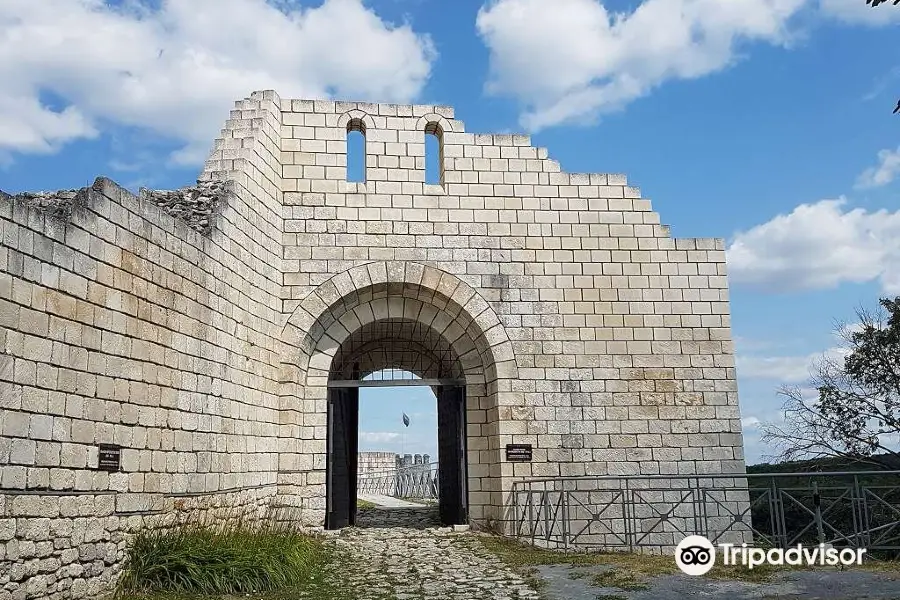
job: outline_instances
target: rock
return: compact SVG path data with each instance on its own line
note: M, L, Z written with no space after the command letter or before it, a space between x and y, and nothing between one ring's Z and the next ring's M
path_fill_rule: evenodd
M153 203L174 217L184 220L190 227L204 234L209 232L211 222L210 217L225 201L228 191L225 181L202 181L195 185L172 191L140 189L140 198Z

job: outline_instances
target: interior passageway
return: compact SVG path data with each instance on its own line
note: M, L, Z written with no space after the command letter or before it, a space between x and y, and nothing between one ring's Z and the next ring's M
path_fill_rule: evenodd
M406 526L421 527L467 523L466 448L466 401L464 372L450 342L427 324L411 319L389 318L374 321L359 327L341 344L333 359L329 376L326 528L336 529L348 526ZM429 387L436 398L437 412L438 470L438 506L357 508L357 480L359 441L359 413L360 391L369 388L407 388L411 386Z

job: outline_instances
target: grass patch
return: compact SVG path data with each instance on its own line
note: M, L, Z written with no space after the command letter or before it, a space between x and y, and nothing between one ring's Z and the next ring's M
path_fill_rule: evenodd
M357 499L357 509L368 509L375 508L378 506L374 503L363 499Z
M304 535L289 528L272 525L253 527L241 523L222 526L180 523L169 529L147 529L136 534L129 547L122 573L117 585L116 596L120 598L163 594L170 598L191 595L208 596L212 595L258 593L301 586L313 579L316 573L326 561L327 554L320 540Z
M646 590L648 586L645 582L640 581L633 572L627 570L611 568L594 575L591 579L593 584L598 587L615 588L623 590L632 591Z

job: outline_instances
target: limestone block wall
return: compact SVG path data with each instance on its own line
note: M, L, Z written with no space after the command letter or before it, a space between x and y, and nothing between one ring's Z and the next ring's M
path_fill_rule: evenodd
M284 196L285 312L318 318L335 311L337 274L368 264L426 265L460 282L484 299L503 326L498 335L511 341L516 377L497 377L491 389L469 403L469 498L475 519L501 516L494 508L505 505L512 480L533 476L740 473L744 468L722 239L674 239L650 204L621 174L565 174L545 149L532 146L528 136L468 133L449 107L372 104L281 99L280 158ZM346 181L347 129L364 130L366 139L366 182ZM441 185L425 185L425 134L437 131L441 140ZM534 445L533 463L507 463L499 450L508 442ZM321 382L302 372L285 376L307 384L300 393L312 398ZM313 457L324 455L323 423L310 432ZM306 414L321 414L324 403L307 403ZM342 293L359 294L359 289L349 282Z
M276 506L279 420L278 367L281 357L281 215L278 176L269 168L275 130L262 115L265 110L236 115L218 148L224 155L216 172L204 173L202 185L177 193L147 193L137 197L104 178L88 188L53 194L0 195L0 597L85 597L107 586L123 556L125 535L145 519L183 505L204 511L211 507L239 509ZM121 446L121 468L115 473L98 469L98 444Z
M360 477L376 474L381 475L396 472L397 468L397 455L392 452L376 452L362 452L358 453L358 468L357 472Z

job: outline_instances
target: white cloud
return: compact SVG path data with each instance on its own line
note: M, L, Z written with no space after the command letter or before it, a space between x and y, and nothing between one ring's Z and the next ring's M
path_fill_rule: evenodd
M754 429L758 428L761 424L760 419L754 416L749 416L741 419L741 424L744 429Z
M898 17L867 14L863 0L644 0L633 12L619 13L608 10L601 0L489 0L478 12L476 26L490 52L491 76L487 91L516 97L524 107L520 123L531 131L566 122L592 123L602 113L617 110L669 80L692 79L715 73L736 63L744 46L756 42L787 46L794 39L792 21L804 11L851 23L880 25Z
M833 347L825 351L806 355L784 356L736 355L736 369L739 376L743 379L757 379L774 381L780 384L793 384L805 382L810 378L815 367L823 358L833 360L846 355L847 351L841 347Z
M401 436L399 433L389 432L375 432L359 431L359 439L361 442L372 443L388 443L400 440Z
M818 0L820 10L827 16L832 17L849 24L857 24L873 26L877 26L900 22L900 11L891 5L875 7L866 4L864 0Z
M888 89L888 87L892 85L894 81L900 78L900 65L898 65L889 70L887 73L877 78L868 92L863 97L863 101L870 101L878 97ZM900 17L900 10L894 12Z
M95 136L109 123L137 127L187 144L172 157L175 161L193 163L203 160L235 101L258 89L275 89L286 97L340 97L405 102L419 94L430 73L435 54L429 37L418 34L407 24L395 26L385 22L359 0L328 0L314 8L302 8L291 2L267 3L263 0L162 0L159 8L150 8L146 0L129 0L114 8L99 0L6 0L0 3L0 131L0 152L52 153L68 141Z
M859 189L866 189L880 187L890 184L896 178L900 175L900 146L895 150L885 149L878 152L878 162L875 166L868 168L860 174L855 185Z
M767 222L735 235L727 250L728 273L731 281L779 291L790 291L833 288L844 282L860 283L878 280L885 294L900 294L900 210L892 212L883 209L871 212L862 208L847 209L845 198L798 205L791 213L779 215Z
M736 370L741 378L773 380L782 383L796 383L808 379L810 375L810 366L815 356L756 356L752 355L746 356L736 355Z

